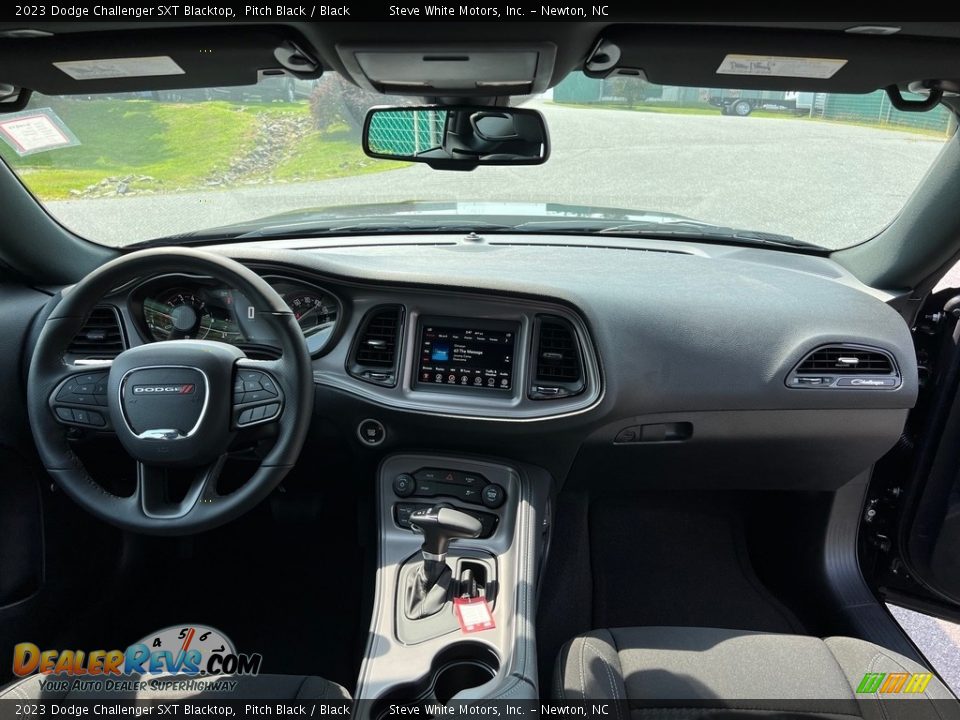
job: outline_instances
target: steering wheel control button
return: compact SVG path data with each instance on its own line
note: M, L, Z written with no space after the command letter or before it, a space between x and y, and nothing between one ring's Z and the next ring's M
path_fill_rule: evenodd
M496 508L501 506L504 502L506 498L506 493L502 486L491 483L484 487L482 491L482 500L484 505L490 508Z
M96 410L92 410L76 408L56 407L55 412L58 419L66 424L100 428L106 427L106 421L103 415Z
M380 445L386 439L386 431L384 426L379 420L373 419L365 419L358 425L357 434L361 442L368 446L373 447Z
M271 404L264 406L264 419L271 419L276 416L279 412L281 407L279 403L271 403Z
M262 378L261 376L260 383L261 387L265 392L274 397L278 396L278 391L276 386L270 378L264 374Z
M416 481L413 476L405 473L395 477L393 481L393 489L395 494L399 497L406 498L413 494L416 487Z
M107 406L107 372L96 372L72 376L65 381L58 390L54 398L57 403L88 406Z
M233 389L233 403L235 408L236 426L242 427L275 419L280 413L282 406L280 399L280 392L274 379L265 372L257 370L241 369L236 374Z

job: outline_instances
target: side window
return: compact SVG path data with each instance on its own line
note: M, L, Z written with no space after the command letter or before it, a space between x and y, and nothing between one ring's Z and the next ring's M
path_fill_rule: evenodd
M940 280L932 292L937 292L944 289L951 288L960 288L960 261L958 261Z

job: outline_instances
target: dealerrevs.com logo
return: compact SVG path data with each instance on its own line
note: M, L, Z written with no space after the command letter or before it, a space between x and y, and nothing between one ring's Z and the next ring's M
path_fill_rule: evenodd
M184 683L183 676L215 679L220 675L258 675L263 660L260 654L237 653L228 637L216 629L200 625L170 626L148 636L122 650L118 649L106 650L41 650L36 644L25 642L14 646L13 669L16 676L23 677L37 673L54 676L45 682L45 690L61 690L130 691L131 683L157 689L157 683ZM204 689L229 691L236 682L223 680L222 688L205 681ZM182 676L178 680L161 679L157 676Z
M133 394L138 395L142 394L159 395L183 395L195 392L195 384L169 384L167 385L139 385L133 386Z

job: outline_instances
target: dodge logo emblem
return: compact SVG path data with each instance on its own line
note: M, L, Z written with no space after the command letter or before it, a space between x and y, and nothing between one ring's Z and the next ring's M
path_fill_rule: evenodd
M141 394L162 395L185 395L195 392L195 384L170 384L168 385L137 385L133 387L133 394L137 395Z

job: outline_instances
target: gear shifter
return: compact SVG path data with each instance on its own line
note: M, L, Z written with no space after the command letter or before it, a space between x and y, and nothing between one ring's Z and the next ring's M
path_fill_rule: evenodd
M410 517L411 526L424 535L421 550L423 562L406 591L406 606L408 618L422 618L437 613L446 602L453 574L446 563L446 555L451 541L460 538L477 538L483 529L479 520L446 504L441 504L413 512Z

